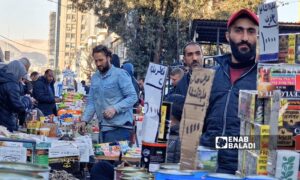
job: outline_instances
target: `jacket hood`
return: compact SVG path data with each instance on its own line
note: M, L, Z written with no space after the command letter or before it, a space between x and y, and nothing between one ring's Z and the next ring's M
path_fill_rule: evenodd
M126 70L129 74L131 76L135 75L134 74L134 67L132 63L126 63L122 65L122 69Z
M112 63L115 67L120 68L120 60L118 56L119 55L113 54L112 56L111 65Z
M7 74L5 71L5 69L0 69L0 85L2 83L11 82L15 82L14 78L13 77L11 74Z

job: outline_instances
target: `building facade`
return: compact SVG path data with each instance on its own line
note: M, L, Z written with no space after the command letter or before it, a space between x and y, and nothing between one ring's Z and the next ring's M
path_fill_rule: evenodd
M55 39L56 37L56 12L51 12L49 16L49 29L48 48L48 67L52 69L54 69L56 66L55 56L56 57L55 51L56 43Z
M80 46L80 45L81 36L80 38L82 26L81 28L82 15L84 14L77 10L77 9L73 4L71 0L59 0L58 3L58 18L57 33L58 31L57 40L57 46L58 44L57 53L58 53L57 60L58 62L57 67L61 72L66 69L69 68L73 70L75 70L76 66L76 60L77 50Z

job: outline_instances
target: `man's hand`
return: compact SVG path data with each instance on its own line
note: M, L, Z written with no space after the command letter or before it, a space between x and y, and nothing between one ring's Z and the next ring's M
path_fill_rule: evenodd
M55 98L55 102L58 103L62 101L62 99L60 98Z
M38 103L38 102L35 98L31 97L31 100L34 105L37 105Z
M103 115L106 119L110 119L114 117L116 113L116 110L114 108L110 107L111 108L107 108L103 113Z
M77 128L79 133L82 134L84 134L86 130L86 125L88 124L84 121L76 123L76 128Z

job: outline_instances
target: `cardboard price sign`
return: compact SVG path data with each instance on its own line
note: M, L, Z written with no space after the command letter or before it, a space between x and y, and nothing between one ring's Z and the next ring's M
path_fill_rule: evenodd
M209 104L209 99L212 85L214 77L215 71L211 69L198 68L193 70L193 73L191 78L187 95L185 102L180 126L181 148L181 156L180 163L181 169L197 169L197 148L199 144L199 138L201 134L207 109Z

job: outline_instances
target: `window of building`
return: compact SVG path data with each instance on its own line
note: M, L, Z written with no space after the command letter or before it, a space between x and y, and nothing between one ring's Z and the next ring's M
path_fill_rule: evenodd
M71 24L67 24L66 27L66 29L67 31L71 31L71 27L72 28Z
M68 4L67 7L68 10L70 10L74 7L73 6L72 4Z

